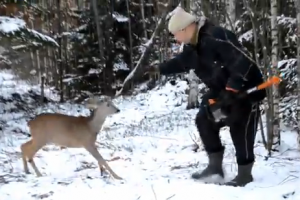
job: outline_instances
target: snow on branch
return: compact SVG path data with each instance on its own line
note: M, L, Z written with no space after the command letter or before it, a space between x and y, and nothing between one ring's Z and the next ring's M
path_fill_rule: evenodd
M36 38L40 38L38 39L45 42L51 43L56 46L59 47L58 43L52 38L48 36L43 34L31 29L28 29L26 30Z
M0 34L7 37L14 37L19 38L23 40L35 40L38 42L52 46L58 47L59 46L57 42L52 38L48 36L31 29L27 28L24 20L17 18L15 18L0 16Z
M288 17L281 15L283 16L277 16L277 24L283 26L285 28L291 28L296 27L296 18ZM239 41L241 42L246 41L246 42L250 42L252 41L254 36L253 35L253 30L251 30L253 29L249 30L244 33L239 37ZM269 18L271 18L270 16Z
M0 54L0 64L4 63L10 65L11 63L11 61L5 56Z
M119 22L127 22L128 20L128 18L118 13L114 12L113 14L113 18L117 20Z
M14 33L21 30L22 28L26 27L26 24L24 20L16 18L13 18L0 16L0 32L4 34Z

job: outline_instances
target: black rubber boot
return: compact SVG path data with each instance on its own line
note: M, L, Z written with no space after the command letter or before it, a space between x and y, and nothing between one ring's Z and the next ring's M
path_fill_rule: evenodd
M200 172L196 172L192 174L192 178L195 179L201 179L214 175L219 175L223 178L224 178L224 174L222 166L224 151L224 150L222 151L217 153L213 153L208 155L209 161L208 165L204 170Z
M253 181L253 177L251 171L252 173L253 164L255 163L251 163L247 165L239 165L238 168L238 173L236 177L232 180L228 182L227 182L223 185L238 187L243 187L247 184Z

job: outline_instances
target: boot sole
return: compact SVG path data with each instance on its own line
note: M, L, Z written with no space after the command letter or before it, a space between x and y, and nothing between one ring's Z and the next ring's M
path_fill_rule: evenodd
M224 178L220 175L214 174L216 175L212 175L208 177L204 177L199 179L195 178L192 177L192 179L198 182L201 182L207 184L221 184L225 183Z

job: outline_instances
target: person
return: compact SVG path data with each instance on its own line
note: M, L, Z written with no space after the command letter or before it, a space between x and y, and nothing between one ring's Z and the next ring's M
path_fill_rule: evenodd
M203 16L197 19L196 17L181 8L177 10L170 19L168 23L168 29L178 42L184 43L185 47L182 52L173 58L158 65L154 68L163 75L186 72L193 68L196 74L209 89L207 93L203 95L199 112L197 113L195 121L198 131L209 160L207 167L203 171L198 171L192 174L192 179L202 179L210 177L213 175L219 175L224 178L223 163L224 147L221 142L219 134L220 128L226 125L230 127L230 133L236 153L236 159L238 166L238 171L236 177L230 181L223 183L229 186L244 186L253 181L252 170L255 159L254 150L255 137L257 130L257 126L260 114L259 105L266 96L266 90L261 90L250 94L244 98L240 98L239 93L260 84L264 82L263 76L259 68L247 54L233 32L222 27L215 25ZM219 124L213 119L209 104L209 99L215 99L221 102L221 111L226 116L226 120ZM196 66L190 57L195 51L198 56L197 64Z

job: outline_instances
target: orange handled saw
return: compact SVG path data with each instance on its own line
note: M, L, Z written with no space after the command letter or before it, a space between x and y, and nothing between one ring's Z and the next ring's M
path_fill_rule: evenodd
M259 85L249 89L243 92L238 94L238 98L243 98L252 93L260 90L265 89L273 85L278 85L281 81L281 79L279 77L275 76L273 76L265 82ZM218 102L214 99L209 99L209 105L214 118L216 122L218 122L225 118L227 117L222 113L220 108L222 103L223 102Z

